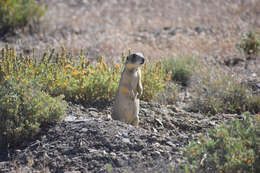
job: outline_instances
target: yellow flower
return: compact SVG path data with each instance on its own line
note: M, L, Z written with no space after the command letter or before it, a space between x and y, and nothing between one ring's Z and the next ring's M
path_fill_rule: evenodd
M84 69L80 72L85 73L88 71L85 69Z
M118 69L119 69L120 65L117 63L116 65L115 63L115 68Z
M72 74L77 75L81 73L81 71L73 71Z
M171 79L171 74L173 73L169 72L167 75L166 81L170 81Z
M67 86L67 84L68 83L64 82L64 86Z

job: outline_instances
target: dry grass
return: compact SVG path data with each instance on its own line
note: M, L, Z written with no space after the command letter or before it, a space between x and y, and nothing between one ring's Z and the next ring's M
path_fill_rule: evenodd
M237 53L235 45L239 38L239 33L252 29L256 29L260 26L258 5L260 1L254 0L243 1L241 0L220 0L216 1L212 0L205 1L201 0L194 1L190 0L185 1L181 0L169 0L155 1L145 0L141 1L135 0L122 2L118 0L100 1L71 1L61 2L48 0L41 3L48 3L49 7L47 13L45 22L42 26L42 31L35 36L25 36L15 40L15 44L18 50L29 49L36 46L36 48L42 51L47 45L51 45L57 48L63 45L69 50L77 53L82 47L89 52L89 56L95 57L98 55L102 55L106 57L119 57L122 52L126 52L130 49L143 52L146 56L157 58L174 53L179 54L227 54ZM200 34L192 31L178 33L173 36L169 35L164 29L189 28L193 29L201 25L211 30Z
M214 115L222 113L240 114L247 111L255 114L260 111L260 99L258 95L254 94L251 88L247 85L242 84L241 81L244 80L237 75L223 71L215 67L209 66L205 63L201 63L196 69L196 73L198 77L196 81L192 87L194 90L194 95L191 106L191 110L207 115Z

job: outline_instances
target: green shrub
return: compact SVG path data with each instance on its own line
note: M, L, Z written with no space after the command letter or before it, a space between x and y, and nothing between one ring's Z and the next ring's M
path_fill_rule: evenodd
M51 97L46 93L39 90L36 83L28 79L18 78L20 79L10 78L3 82L0 86L0 136L5 136L9 145L11 146L23 144L23 142L34 137L39 132L41 127L54 123L61 119L65 113L66 107L66 103L62 100L62 96L54 98Z
M251 55L257 56L259 54L260 50L260 38L258 33L256 32L250 31L248 32L243 35L239 44L237 44L237 48L247 56L253 56Z
M186 152L186 158L187 163L185 166L186 172L248 172L256 172L256 167L259 162L259 157L256 152L256 127L252 118L249 113L245 113L245 118L242 120L232 120L228 126L224 124L208 132L208 137L203 136L199 136L198 142L193 142L187 147Z
M103 100L111 100L115 94L119 80L120 76L120 70L114 67L108 67L108 65L101 60L95 65L89 63L85 68L81 68L82 64L84 64L84 61L77 65L73 66L73 62L69 65L64 66L62 70L53 76L53 79L47 79L51 85L45 86L48 92L52 95L59 95L64 94L66 100L84 104L92 103L93 102ZM67 67L73 67L71 69ZM48 70L46 73L49 74ZM55 82L51 81L55 80ZM54 71L55 69L51 70Z
M65 95L65 100L84 104L88 104L102 100L109 101L113 99L118 86L122 71L124 67L124 56L122 57L123 63L121 64L115 64L109 65L103 61L101 56L96 64L91 63L83 54L83 52L79 55L79 59L74 57L64 49L62 50L61 54L57 53L55 55L55 50L51 50L50 52L46 52L42 58L33 57L25 57L22 55L17 56L15 50L7 47L2 50L2 56L0 59L0 64L2 71L6 74L6 78L17 78L30 79L36 82L42 90L53 96ZM149 101L156 98L157 94L164 89L165 77L164 71L160 62L156 64L150 64L148 61L142 68L142 80L144 91L141 98L144 100Z
M184 57L170 58L162 61L163 67L165 69L165 73L167 74L171 73L171 80L172 80L184 86L188 86L189 85L191 76L194 74L194 67L195 67L197 62L196 61L194 57L182 56Z
M7 32L11 31L11 32L18 28L22 28L26 26L26 25L30 23L39 21L40 18L44 15L45 9L40 7L37 1L33 0L1 0L0 3L0 28L4 33Z
M213 115L219 113L235 113L239 114L243 112L248 111L254 113L260 112L260 100L259 96L253 94L250 88L246 86L241 84L232 77L219 71L213 70L207 74L205 74L195 89L196 91L196 97L193 98L192 102L192 106L193 111L201 112L209 115Z
M154 64L152 64L148 61L146 59L146 63L142 69L142 77L143 93L141 97L142 100L146 101L150 101L156 98L161 91L164 90L165 84L165 75L163 67L160 61Z

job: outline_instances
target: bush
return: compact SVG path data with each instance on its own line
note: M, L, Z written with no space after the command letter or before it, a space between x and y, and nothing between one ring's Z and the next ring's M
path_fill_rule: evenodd
M62 100L62 96L53 98L44 92L40 91L37 87L36 83L27 79L16 79L10 78L3 82L0 86L0 136L5 136L9 145L12 146L21 145L24 141L34 138L39 131L41 127L54 123L61 119L65 113L66 107L66 103Z
M78 58L74 57L63 48L61 54L57 53L56 54L54 49L49 52L46 52L42 58L32 57L24 57L21 53L18 57L15 50L7 47L2 50L2 56L0 59L1 64L0 65L2 70L6 75L6 79L13 78L30 79L36 82L42 90L53 96L65 95L65 100L83 104L88 104L99 101L110 101L114 98L119 82L124 65L125 56L122 57L123 64L115 64L109 65L103 61L101 56L96 64L90 63L90 61L85 57L82 51ZM148 101L155 98L158 94L158 93L164 89L165 75L162 66L160 62L154 65L147 62L142 69L142 82L144 90L141 99Z
M256 168L260 161L256 151L256 125L253 120L252 115L246 112L243 120L232 120L228 126L224 124L208 132L208 137L200 136L198 142L193 142L187 147L186 152L186 158L187 163L185 166L186 172L251 172L256 172Z
M243 35L239 44L237 44L237 48L247 56L257 56L259 54L260 50L260 38L258 33L257 32L249 31Z
M120 77L120 71L121 67L115 66L109 67L105 62L100 59L96 65L90 64L82 68L87 61L86 57L82 57L81 62L77 65L72 65L77 63L73 61L59 69L61 70L54 75L53 78L46 79L51 85L45 86L47 92L48 92L52 95L59 95L64 94L66 100L78 103L85 104L93 103L94 102L104 100L108 101L112 99L115 94ZM45 72L48 74L55 71L55 67L50 71Z
M165 75L163 67L160 61L154 64L152 64L148 61L146 59L146 63L142 69L142 77L143 93L141 97L142 100L146 101L150 101L156 98L157 98L158 94L165 89Z
M196 93L196 97L193 98L192 102L192 106L193 111L197 111L201 112L205 114L212 115L219 113L235 113L240 114L243 112L248 111L252 113L256 113L260 111L260 100L259 96L253 94L250 88L246 86L241 84L232 77L228 75L221 73L222 72L211 70L207 75L203 76L196 89L195 87Z
M170 58L162 61L163 67L165 69L165 73L168 74L170 73L171 75L171 80L176 82L182 85L183 86L187 86L189 85L191 76L194 74L194 68L196 64L196 61L194 57L188 57L184 56L182 57L174 58Z
M45 11L45 9L40 7L37 1L33 0L1 0L0 3L0 28L4 34L5 33L11 31L12 33L15 29L24 27L28 24L34 22L38 22L40 18L44 15Z

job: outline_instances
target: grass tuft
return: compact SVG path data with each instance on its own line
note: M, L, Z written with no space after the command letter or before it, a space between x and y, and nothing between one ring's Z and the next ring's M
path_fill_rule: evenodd
M191 76L194 74L194 69L197 63L196 59L195 57L183 56L184 57L169 58L162 61L163 67L165 70L166 74L171 74L170 79L183 86L188 86L190 83Z
M242 35L240 43L237 44L237 49L244 53L247 57L256 56L259 54L260 50L260 35L256 32L252 31L248 31L248 32L243 35Z
M192 103L191 109L194 111L203 113L209 115L214 115L220 113L231 113L240 114L246 111L253 113L258 113L260 110L260 100L258 95L254 95L250 87L243 85L233 77L223 73L215 69L208 69L206 74L202 76L197 86L194 86L197 95L193 98Z

